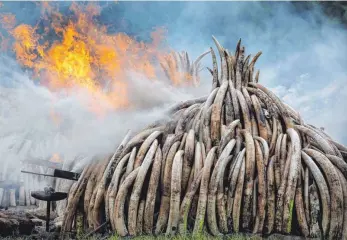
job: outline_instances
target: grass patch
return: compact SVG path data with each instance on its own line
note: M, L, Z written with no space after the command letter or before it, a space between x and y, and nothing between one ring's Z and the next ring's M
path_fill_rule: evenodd
M153 239L160 240L168 240L166 239L175 240L211 240L215 239L236 240L257 240L262 239L261 237L257 236L253 236L251 237L240 234L236 234L228 235L220 237L216 237L206 234L202 234L197 236L192 235L182 236L178 235L176 236L168 237L164 235L156 236L140 236L131 238L131 239L138 240L155 240ZM124 238L115 235L107 239L110 240L119 240Z

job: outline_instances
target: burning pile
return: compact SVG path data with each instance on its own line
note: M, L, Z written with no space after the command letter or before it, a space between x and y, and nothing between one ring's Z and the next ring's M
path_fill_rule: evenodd
M119 146L115 153L101 161L95 162L84 168L80 178L71 188L62 228L62 233L71 231L76 214L85 213L85 228L97 229L107 223L108 228L121 236L132 235L165 233L169 235L208 232L216 236L233 232L249 232L267 234L277 232L307 236L319 236L340 239L347 236L347 148L337 143L321 130L310 125L305 124L298 113L280 100L274 93L258 83L259 71L255 74L254 66L261 53L256 54L252 60L249 56L245 57L245 49L239 42L234 56L214 39L220 55L221 70L218 70L216 56L212 48L213 70L209 70L213 77L213 87L209 96L181 103L170 109L171 121L163 123L156 123L133 136L129 132ZM84 207L78 208L80 202Z
M41 86L45 86L53 93L63 93L69 96L77 96L81 102L85 106L92 112L102 117L106 113L126 109L133 109L137 107L131 100L129 94L130 84L128 75L133 73L140 74L145 81L156 81L160 79L171 80L173 85L178 86L192 85L198 83L197 75L199 70L198 59L193 63L190 62L187 53L177 54L171 53L171 49L164 42L166 29L160 27L153 29L147 41L141 41L124 33L111 31L109 27L96 20L101 16L102 7L92 3L85 4L71 3L68 14L60 12L58 3L41 2L36 4L42 9L40 19L34 26L18 22L15 15L8 13L0 13L0 51L15 55L17 61L22 67L30 72L33 80L39 81ZM59 115L52 106L52 118L59 125ZM53 97L52 105L56 102L58 97ZM84 95L80 96L76 92L83 91ZM85 93L90 98L84 99ZM6 33L3 37L2 32Z

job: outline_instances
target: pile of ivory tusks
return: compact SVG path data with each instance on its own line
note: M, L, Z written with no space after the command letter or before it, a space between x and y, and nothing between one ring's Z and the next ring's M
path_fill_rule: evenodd
M180 53L174 52L164 56L164 60L160 64L167 78L173 83L177 85L184 83L191 83L195 85L198 85L200 81L199 74L201 70L201 61L203 57L207 55L210 51L205 52L196 58L195 62L190 62L188 53L184 51Z
M213 235L217 235L238 232L249 232L265 234L280 233L307 236L319 235L324 238L339 239L347 237L347 165L346 160L347 148L333 140L320 129L304 123L297 112L283 102L271 91L258 83L259 71L254 75L254 64L261 53L256 54L253 59L244 56L244 48L238 43L234 56L213 38L221 57L221 70L218 69L216 55L211 47L213 67L210 71L213 77L213 88L209 96L180 103L170 109L171 121L163 123L156 123L131 137L129 131L114 154L100 161L95 161L84 169L80 178L71 188L62 228L62 232L70 231L76 214L84 214L85 229L97 229L106 221L109 230L121 236L166 233L166 235L208 232ZM83 206L82 210L78 210L79 201Z

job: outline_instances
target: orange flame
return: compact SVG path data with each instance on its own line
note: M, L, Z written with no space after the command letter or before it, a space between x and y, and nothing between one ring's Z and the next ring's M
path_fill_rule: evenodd
M60 158L59 154L55 153L54 153L50 159L49 161L52 162L57 163L61 163L64 161Z
M128 93L125 74L127 69L135 69L150 79L154 79L156 75L156 68L151 60L160 54L165 54L156 49L162 40L161 31L152 33L153 42L148 44L138 42L123 33L113 34L108 34L106 26L99 26L92 19L100 14L100 9L92 4L82 7L76 4L72 4L70 9L73 11L75 20L67 19L46 2L42 2L43 21L49 23L39 35L39 27L22 24L15 27L7 27L15 41L13 47L18 62L24 66L33 69L35 76L44 84L54 90L63 89L81 88L85 89L96 99L88 104L94 111L98 111L101 101L112 109L129 107ZM60 38L51 44L44 39L53 34ZM0 20L4 23L9 22L10 18L4 18ZM108 92L103 89L108 82Z
M165 69L165 73L170 80L171 80L173 85L176 86L185 85L183 84L190 85L197 85L198 83L196 78L195 82L192 74L191 69L184 69L188 67L186 66L182 68L181 64L177 58L179 58L178 53L174 52L170 52L170 53L163 56L160 56L163 69ZM184 51L183 54L185 54Z
M33 26L22 24L15 26L15 15L8 15L0 16L2 27L7 30L14 39L13 48L18 62L24 66L33 70L35 78L40 79L41 83L53 90L83 88L93 97L87 103L92 111L102 115L107 110L131 107L128 98L128 85L126 81L127 70L135 70L152 80L156 79L157 73L157 66L152 62L156 60L160 62L168 55L158 47L163 41L165 33L162 27L151 33L152 43L139 42L123 33L109 34L107 27L98 25L94 20L100 13L100 7L90 4L83 6L73 3L70 8L73 13L72 17L65 16L58 12L55 6L47 2L41 2L41 11L43 24ZM172 72L170 80L176 85L182 84L181 80ZM56 121L56 116L52 113L52 118ZM52 42L46 39L57 38Z

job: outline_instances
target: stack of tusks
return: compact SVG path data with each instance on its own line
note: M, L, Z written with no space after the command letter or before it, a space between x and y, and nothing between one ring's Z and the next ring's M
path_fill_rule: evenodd
M41 205L37 202L35 198L31 197L31 192L35 190L39 184L39 183L43 181L47 183L53 183L53 179L46 178L39 176L18 174L18 177L14 179L10 174L17 173L14 169L8 169L2 166L0 177L0 206L3 207L29 206L34 205ZM49 169L44 166L35 165L23 161L21 163L21 167L41 174L48 173L52 172L52 169Z
M276 232L288 234L298 234L306 237L319 235L325 238L336 239L347 238L347 148L336 142L320 129L304 123L299 114L289 106L281 101L273 92L258 83L259 71L254 74L254 65L261 53L256 54L251 61L250 54L245 58L245 49L239 40L234 56L213 38L220 56L221 66L219 71L217 64L216 55L211 47L210 51L213 62L213 69L209 69L213 78L212 92L206 97L180 103L170 109L171 121L163 123L156 123L132 136L129 131L115 153L85 167L79 180L71 188L62 228L63 233L71 230L76 214L83 214L85 218L85 228L98 229L103 223L108 222L108 229L121 236L166 233L167 235L192 233L197 234L206 231L215 236L235 232L249 232L267 234ZM77 208L81 200L83 207Z

